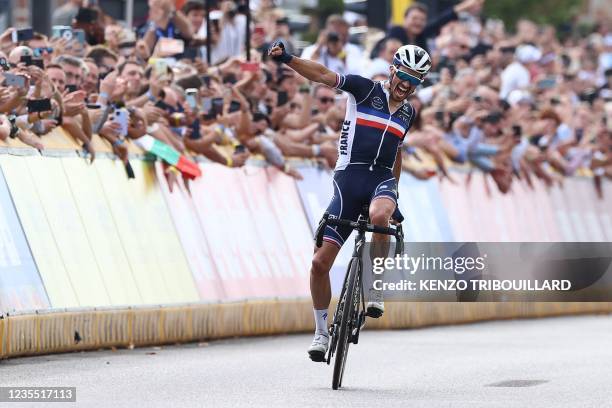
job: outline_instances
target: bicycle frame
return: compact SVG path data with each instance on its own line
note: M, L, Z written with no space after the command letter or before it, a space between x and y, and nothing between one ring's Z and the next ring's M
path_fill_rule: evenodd
M316 235L316 243L319 248L322 244L323 234L327 225L348 226L358 231L351 260L344 278L340 297L334 315L330 329L330 344L326 361L328 366L339 345L341 351L336 356L333 375L332 388L336 389L341 386L348 350L350 343L358 344L360 329L365 321L366 313L364 290L362 277L363 271L362 257L364 245L366 241L365 232L371 232L396 236L396 252L399 256L403 251L403 233L400 224L395 228L383 227L369 224L363 214L355 221L331 218L326 211L319 225ZM350 288L350 294L345 292ZM345 311L347 307L353 308ZM361 310L358 306L361 302ZM353 274L354 265L355 269Z

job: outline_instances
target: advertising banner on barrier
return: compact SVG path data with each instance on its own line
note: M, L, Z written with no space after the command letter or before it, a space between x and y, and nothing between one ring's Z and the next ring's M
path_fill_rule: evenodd
M299 170L303 177L303 180L298 181L297 185L303 207L309 222L311 230L311 249L314 244L312 238L319 222L331 200L334 192L333 189L332 178L333 172L315 167L302 167ZM332 293L337 296L340 292L347 266L352 255L353 248L351 244L353 243L355 234L354 233L347 239L345 244L340 251L335 261L330 273ZM311 250L308 254L313 254Z
M225 300L281 296L285 297L306 296L308 292L308 272L304 254L311 251L309 244L311 235L298 198L293 179L281 173L277 169L249 166L239 169L232 169L216 164L201 164L203 176L190 183L191 196L201 227L204 231L217 276L222 283Z
M49 301L15 209L2 171L0 171L0 312L42 309L50 307Z
M157 177L163 194L192 273L201 300L209 301L222 300L226 298L222 282L217 273L215 264L210 252L208 240L202 225L190 192L181 178L177 180L178 185L173 186L172 192L170 192L161 162L155 163Z
M409 174L403 173L401 177L398 189L399 193L399 207L405 219L403 223L403 228L405 235L405 240L410 242L431 241L454 241L453 232L445 209L443 203L438 180L432 179L425 181L416 179Z

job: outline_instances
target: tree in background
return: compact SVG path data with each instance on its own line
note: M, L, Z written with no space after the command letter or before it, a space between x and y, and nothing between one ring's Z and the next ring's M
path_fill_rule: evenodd
M522 18L526 18L540 24L550 24L554 26L565 24L573 20L576 15L584 5L584 0L494 0L492 1L486 1L484 11L487 16L499 18L503 20L507 28L514 28L517 21Z

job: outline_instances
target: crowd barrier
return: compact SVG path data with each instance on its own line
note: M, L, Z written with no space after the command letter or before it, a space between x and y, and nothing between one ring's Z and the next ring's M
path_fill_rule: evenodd
M298 167L305 179L298 182L274 168L256 164L233 170L213 163L199 162L202 175L187 186L180 180L170 193L160 162L147 161L136 147L130 146L135 179L127 179L123 165L112 157L101 140L98 159L92 164L75 153L79 146L58 131L45 141L53 146L42 154L14 143L0 147L0 314L0 357L115 346L143 345L243 335L251 335L310 330L312 318L308 286L308 268L312 251L312 233L332 194L331 173L305 161ZM564 188L547 188L537 182L532 190L516 182L510 194L502 195L477 172L469 184L416 180L404 173L399 188L407 241L612 241L612 186L604 183L604 200L597 199L590 179L566 179ZM525 304L415 304L392 304L386 318L370 327L393 328L504 318L612 311L612 303ZM336 293L351 249L346 245L332 273L333 288Z

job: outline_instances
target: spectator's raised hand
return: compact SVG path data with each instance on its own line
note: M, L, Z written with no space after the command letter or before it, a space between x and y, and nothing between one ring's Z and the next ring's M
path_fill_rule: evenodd
M465 0L460 3L456 5L454 9L456 13L467 12L472 14L476 14L480 12L484 3L484 0Z
M32 82L40 86L45 77L45 73L40 67L33 65L27 67L27 71L30 77Z
M146 105L143 107L143 111L145 115L148 122L151 123L156 123L164 120L165 114L165 112L161 109L155 106L151 105Z
M234 152L232 156L232 166L230 167L240 167L244 166L246 162L250 155L251 154L247 151L242 151L244 152Z
M151 55L151 51L147 44L144 40L141 39L136 42L135 49L135 54L136 56L144 61L147 61Z
M53 57L56 57L65 54L67 50L71 47L71 40L64 37L55 37L50 39L50 44L53 49Z
M110 98L111 94L112 94L116 84L118 75L117 71L112 71L101 81L99 87L100 91L100 95L105 94ZM103 102L109 102L108 100Z
M45 119L40 121L41 123L41 130L42 134L46 134L48 133L56 127L57 127L58 123L56 120L52 119Z
M86 106L85 101L86 93L83 91L78 91L74 92L65 94L64 99L64 115L69 117L78 115L86 111Z
M10 100L13 96L11 91L9 88L1 87L0 88L0 105L2 105L6 102Z
M16 30L14 29L16 28L10 27L8 29L3 32L0 36L0 43L11 42L12 33Z

